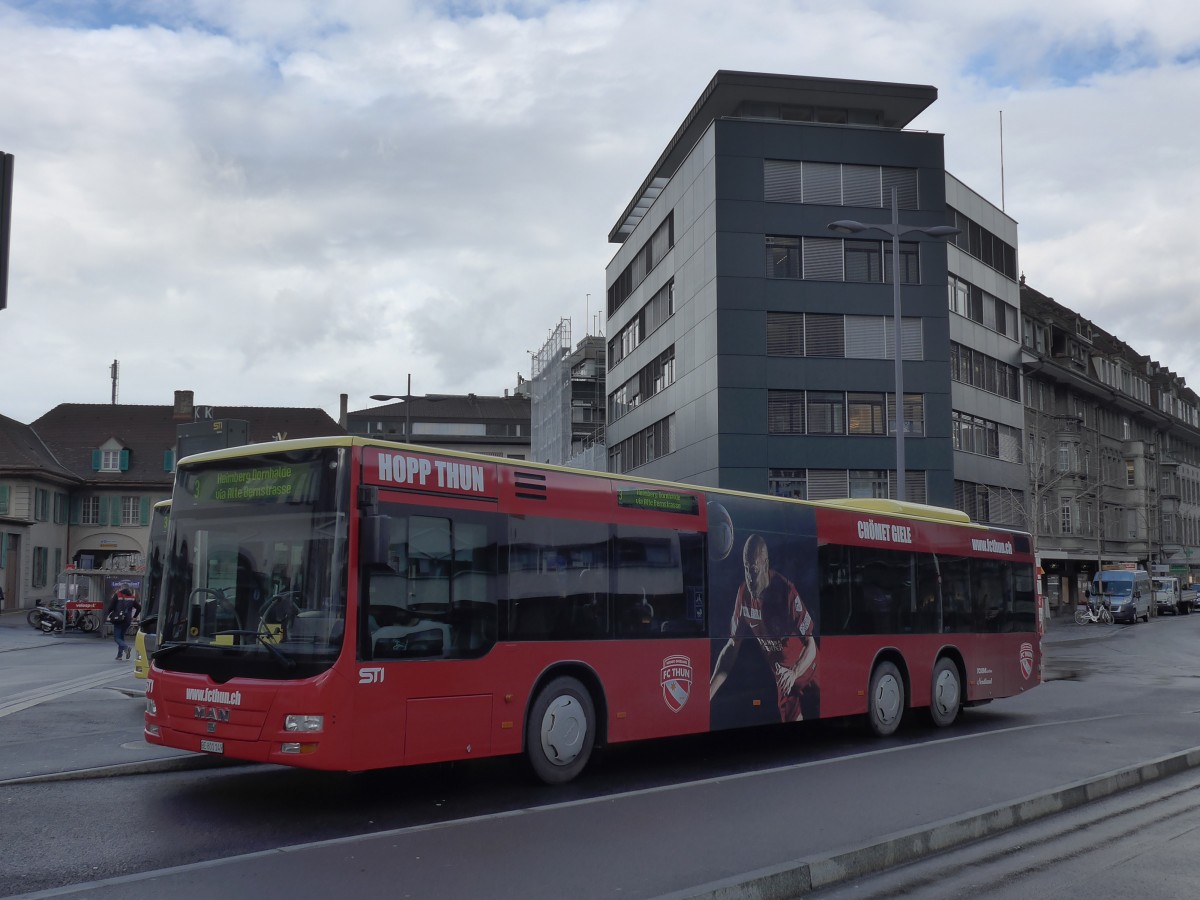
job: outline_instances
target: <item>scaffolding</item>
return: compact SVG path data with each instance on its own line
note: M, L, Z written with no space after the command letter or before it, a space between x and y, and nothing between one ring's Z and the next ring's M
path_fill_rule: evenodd
M531 354L531 435L532 457L536 461L562 465L569 456L571 449L571 372L567 360L571 350L571 321L563 317L539 351Z

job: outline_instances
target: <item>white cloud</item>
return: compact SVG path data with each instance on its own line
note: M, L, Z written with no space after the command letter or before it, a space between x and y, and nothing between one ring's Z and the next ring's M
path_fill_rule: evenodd
M0 82L20 89L0 92L0 148L17 155L9 310L0 314L0 341L7 351L4 382L0 412L27 422L61 402L107 402L109 364L121 359L121 402L169 403L174 389L192 389L201 404L320 405L335 415L342 391L357 408L374 392L402 392L411 371L414 391L499 393L512 385L561 316L572 317L577 338L603 305L608 230L716 69L728 69L934 84L940 98L913 126L946 134L947 167L1019 221L1021 264L1031 284L1179 372L1200 379L1186 335L1200 333L1199 274L1188 260L1200 178L1191 159L1196 129L1188 115L1200 84L1200 16L1190 4L1017 0L1003 4L845 2L834 6L705 0L610 0L599 2L236 2L232 0L13 4L0 0ZM1002 196L999 115L1004 110L1004 179Z

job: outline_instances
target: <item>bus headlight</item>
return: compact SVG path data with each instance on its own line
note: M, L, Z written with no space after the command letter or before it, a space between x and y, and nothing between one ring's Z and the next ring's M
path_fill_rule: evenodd
M145 703L145 711L148 716L157 716L157 710L156 701L148 697L147 696Z
M285 716L284 730L288 732L311 733L323 733L324 721L324 715L308 715L293 714Z

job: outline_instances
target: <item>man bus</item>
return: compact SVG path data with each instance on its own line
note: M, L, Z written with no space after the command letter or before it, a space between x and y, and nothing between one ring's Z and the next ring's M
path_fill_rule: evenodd
M886 500L806 502L624 477L344 436L244 446L192 456L178 463L160 598L159 646L152 659L144 732L151 743L248 760L348 771L523 753L543 781L560 784L579 774L595 746L779 721L795 708L806 719L862 715L876 734L892 734L910 709L924 709L937 725L950 725L962 708L1025 692L1041 681L1032 544L1027 534L972 524L961 512ZM768 603L745 599L747 540L753 557L782 586Z

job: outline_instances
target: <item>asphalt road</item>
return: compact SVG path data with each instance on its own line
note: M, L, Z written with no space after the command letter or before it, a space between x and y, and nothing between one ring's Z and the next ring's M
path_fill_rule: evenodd
M589 897L738 896L750 877L766 896L794 896L804 879L842 877L856 865L868 870L975 834L972 829L1000 829L1094 791L1158 777L1198 761L1185 752L1200 744L1194 647L1200 638L1200 615L1128 627L1062 626L1046 642L1048 683L1027 695L968 712L950 731L913 724L888 741L869 741L857 727L831 723L693 738L609 750L583 779L558 790L533 785L507 760L347 776L264 767L195 771L157 770L210 762L188 756L106 763L106 772L141 772L118 778L0 783L7 853L0 855L0 894L116 896L164 888L176 897L207 897L249 883L261 897L357 892L422 897ZM45 769L55 747L74 742L82 759L138 754L141 705L119 677L5 714L6 704L53 684L103 675L113 645L82 637L75 644L7 649L0 620L0 761L27 757L17 768Z

